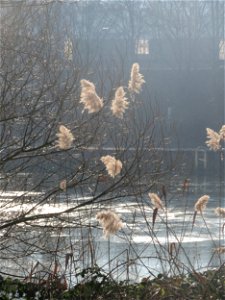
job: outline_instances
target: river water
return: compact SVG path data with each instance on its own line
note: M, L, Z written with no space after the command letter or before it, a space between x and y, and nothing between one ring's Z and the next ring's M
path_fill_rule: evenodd
M225 221L223 218L217 216L215 212L216 207L225 207L224 194L224 182L203 177L201 179L193 178L190 182L188 190L184 194L181 188L182 184L167 198L167 209L161 212L157 215L155 224L153 229L152 222L153 210L148 204L149 200L147 196L145 200L145 205L138 205L135 202L127 204L120 203L116 208L116 210L126 222L124 232L110 238L108 242L102 237L97 238L101 245L100 258L101 263L107 266L108 254L110 248L110 258L116 261L109 266L112 270L119 261L123 262L121 255L126 261L125 267L129 269L129 275L132 279L137 280L141 278L156 275L162 272L172 275L179 273L188 272L194 269L199 271L208 268L218 267L224 260L224 254L218 254L214 249L225 246L224 239L223 225ZM194 210L194 205L198 198L206 194L210 196L208 204L202 215L198 213L193 224ZM130 257L126 259L126 254Z
M193 177L189 182L188 187L183 192L182 181L178 180L175 186L168 188L168 193L165 205L167 209L158 212L155 223L153 228L153 210L147 195L143 199L129 198L102 205L96 205L79 211L79 218L83 219L82 224L87 226L76 226L76 221L72 226L66 227L58 231L46 230L47 237L45 241L38 241L37 237L45 227L41 229L33 228L34 235L33 242L36 250L28 251L28 245L24 246L20 243L9 246L11 253L18 251L17 259L12 255L12 259L7 259L6 250L2 248L0 260L2 272L10 273L12 269L19 275L24 276L28 274L30 269L38 262L39 266L52 267L56 257L52 250L59 249L57 260L61 267L61 272L68 274L96 264L118 280L128 279L138 281L145 277L151 277L163 272L169 275L189 272L194 269L198 271L219 266L224 260L224 254L215 253L215 248L225 246L223 227L225 220L215 214L215 207L225 207L224 190L224 182L215 178ZM95 219L95 214L103 208L110 208L119 213L125 227L116 234L105 240L101 227ZM74 198L74 194L67 194L67 203L62 196L62 203L52 204L46 204L38 208L38 213L62 211L70 206L74 205L74 201L80 203L91 198L82 196ZM194 205L198 198L206 194L210 196L208 204L202 215L198 213L193 224ZM2 193L2 202L9 201L9 197L19 196L18 192ZM14 207L3 209L12 213L20 209L29 209L28 204L18 208L15 203ZM41 247L41 243L48 244L49 252L37 251L37 244ZM21 249L28 252L25 258L19 255ZM70 215L70 225L72 224L71 218L77 219L77 212ZM68 253L70 258L66 267L65 258ZM21 233L24 229L21 224ZM74 278L70 280L74 283ZM30 227L29 235L32 229Z

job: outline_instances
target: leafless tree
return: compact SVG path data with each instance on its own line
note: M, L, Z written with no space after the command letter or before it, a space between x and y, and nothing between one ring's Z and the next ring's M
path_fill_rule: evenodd
M125 57L129 50L126 43L122 45L115 44L113 50L106 47L108 39L118 32L109 26L115 22L104 3L99 2L100 7L92 2L66 4L50 1L30 2L19 1L10 6L8 1L1 8L1 57L0 146L1 183L0 226L0 250L1 272L11 274L32 277L38 267L37 260L44 271L48 272L60 262L65 261L67 269L69 258L74 271L83 261L83 266L96 263L91 229L98 225L93 219L99 210L106 207L116 207L117 203L123 201L125 205L132 198L139 205L154 186L161 186L171 167L170 158L156 149L165 147L163 127L160 121L160 113L150 102L143 104L141 94L136 96L127 89L131 66L131 57ZM99 112L89 114L80 102L80 82L83 78L95 83L97 94L103 97L104 106ZM121 120L113 116L110 108L116 89L123 85L128 95L129 106ZM120 174L113 178L109 176L100 158L106 155L111 155L121 161L123 166ZM65 149L57 148L57 136L61 125L66 126L75 137L70 146ZM131 16L132 4L127 2L121 9L122 13L128 17L121 25L129 26L131 35L136 26L125 22L132 23Z

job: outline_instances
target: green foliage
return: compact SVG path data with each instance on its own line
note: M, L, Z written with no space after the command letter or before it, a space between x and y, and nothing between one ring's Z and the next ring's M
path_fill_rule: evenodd
M225 299L225 267L223 266L217 270L209 270L202 273L193 272L187 275L181 275L173 277L169 277L159 274L156 278L152 279L145 278L139 283L133 283L126 281L116 282L102 270L98 266L83 270L76 275L81 282L69 290L64 290L59 287L57 279L52 280L51 285L48 283L42 283L22 282L16 279L4 278L0 277L0 300L18 299L31 300L41 299L76 300L109 300L113 299L130 300L168 300L172 299L183 300L201 300L205 299L220 300ZM37 298L37 291L39 295Z

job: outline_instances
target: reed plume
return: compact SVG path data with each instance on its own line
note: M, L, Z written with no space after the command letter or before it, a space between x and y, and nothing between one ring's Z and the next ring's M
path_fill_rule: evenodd
M154 207L155 208L160 209L164 209L164 206L161 200L157 194L155 193L149 193L148 195Z
M220 136L221 139L224 140L225 140L225 125L223 125L220 130L219 132Z
M98 213L97 212L96 218L99 222L103 228L103 233L105 238L107 238L109 235L114 234L124 226L123 222L120 219L118 215L114 212L110 210L104 210Z
M66 180L62 180L59 185L60 189L64 191L65 192L67 188L67 181Z
M202 213L204 209L205 209L207 204L210 197L207 195L203 195L203 196L199 198L195 204L195 206L194 207L196 212L198 212Z
M206 141L206 145L210 148L209 149L216 151L220 149L221 148L220 143L220 138L221 140L220 134L219 134L213 130L209 128L206 128L207 135L208 141Z
M81 85L81 90L80 103L83 103L84 105L84 110L87 110L89 114L90 113L94 113L98 112L102 109L103 105L103 99L100 98L96 93L95 89L95 85L91 82L87 80L83 79L80 81Z
M118 88L115 93L115 97L112 101L111 109L114 116L115 115L117 117L122 119L125 111L128 107L129 104L126 97L125 96L125 92L122 86Z
M217 215L225 217L225 209L220 207L217 207L215 210L215 212Z
M101 160L104 164L106 168L109 175L114 178L117 175L121 172L122 166L122 162L120 160L116 160L115 157L109 156L111 155L101 156Z
M225 247L217 247L219 248L215 248L214 251L216 253L221 254L225 253Z
M71 147L73 140L74 142L74 137L70 130L63 125L60 125L59 128L59 132L55 135L59 138L58 139L56 143L56 147L63 150L69 149Z
M141 91L142 84L146 82L145 81L143 75L139 73L139 70L140 68L138 63L134 63L132 66L130 78L128 85L129 90L133 92L138 93Z

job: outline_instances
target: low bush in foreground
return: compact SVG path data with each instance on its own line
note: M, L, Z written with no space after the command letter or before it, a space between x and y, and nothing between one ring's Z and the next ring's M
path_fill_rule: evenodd
M71 288L65 291L66 287L58 278L52 278L51 282L42 282L38 283L26 282L22 282L16 279L6 278L1 277L0 288L0 299L4 300L15 299L39 300L46 299L59 299L82 300L89 300L93 299L98 300L116 299L127 300L161 300L178 299L176 300L191 299L202 300L207 299L220 300L225 299L225 267L223 266L215 270L210 270L200 273L195 272L187 275L181 275L174 277L169 277L159 274L156 278L152 279L144 278L141 283L132 283L125 281L117 283L98 268L85 270L78 274L85 280Z

